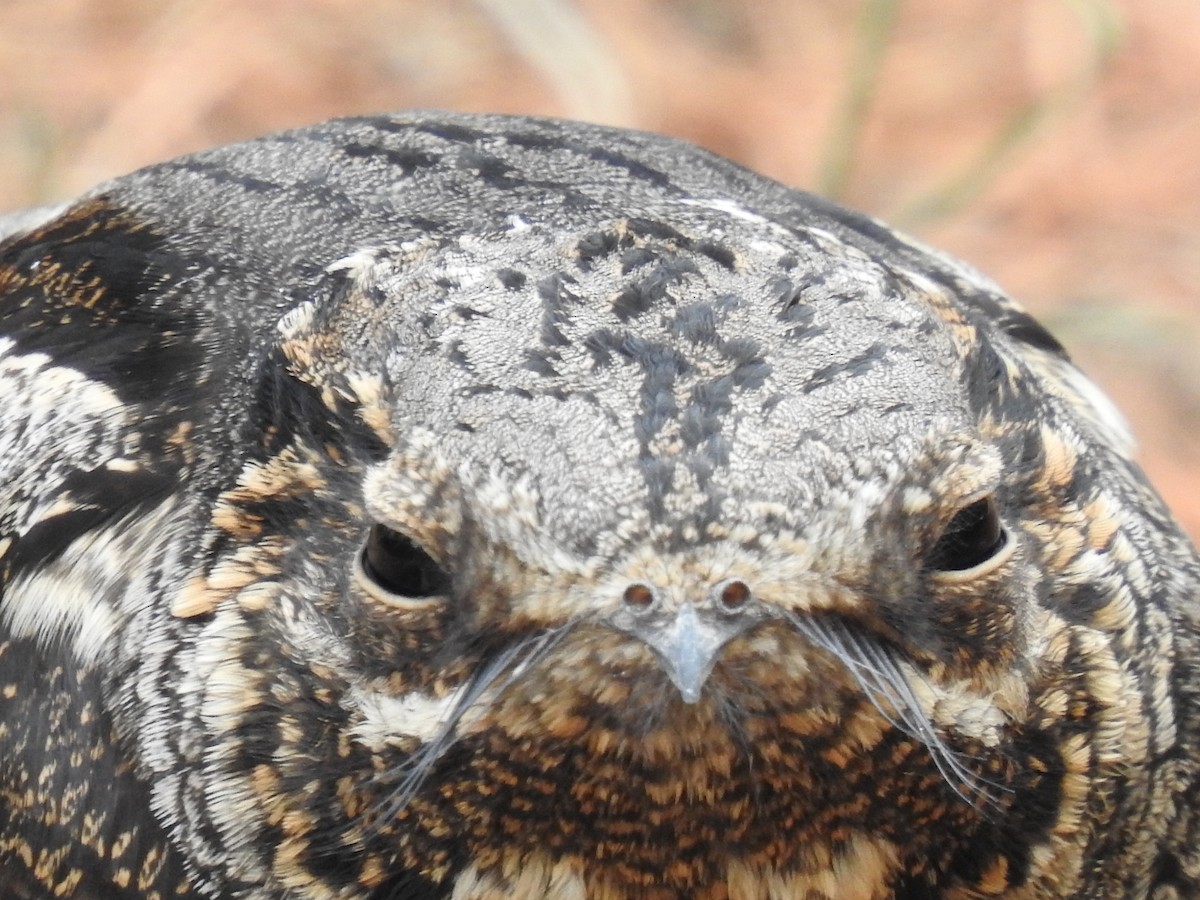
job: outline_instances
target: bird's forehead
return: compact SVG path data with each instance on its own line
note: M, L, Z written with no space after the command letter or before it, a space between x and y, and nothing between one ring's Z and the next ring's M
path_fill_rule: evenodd
M401 437L417 428L437 434L442 464L492 490L518 484L538 497L542 526L568 546L591 549L598 536L696 532L711 523L735 523L754 508L779 508L793 519L822 504L840 476L863 482L865 467L893 470L902 456L941 431L966 428L957 350L932 298L941 289L918 274L896 269L818 228L798 232L712 205L649 218L614 217L551 229L514 214L500 230L367 249L332 266L331 328L340 334L338 351L370 375L382 371L393 433Z

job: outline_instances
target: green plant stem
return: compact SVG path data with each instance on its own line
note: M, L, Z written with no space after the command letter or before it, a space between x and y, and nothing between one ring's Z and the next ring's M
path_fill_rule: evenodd
M900 0L864 0L848 81L848 88L841 105L817 180L818 190L828 197L837 198L843 195L850 178L856 151L865 119L876 90L882 65L900 7Z

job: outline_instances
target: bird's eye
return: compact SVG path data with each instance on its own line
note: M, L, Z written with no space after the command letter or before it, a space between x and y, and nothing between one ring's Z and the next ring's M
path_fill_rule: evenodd
M431 556L408 537L383 525L377 524L370 529L361 557L361 568L367 579L376 587L401 600L423 601L446 592L449 585L449 576Z
M994 498L989 496L975 501L959 510L949 522L925 560L930 569L943 572L961 572L975 568L996 556L1004 547L1007 541Z

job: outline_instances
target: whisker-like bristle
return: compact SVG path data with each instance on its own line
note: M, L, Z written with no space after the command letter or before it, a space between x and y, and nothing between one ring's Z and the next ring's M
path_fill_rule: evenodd
M373 830L398 816L419 792L436 764L456 741L458 725L469 710L476 705L502 674L508 674L494 691L495 700L533 667L564 638L572 626L567 625L530 636L507 646L478 671L463 688L449 713L439 725L436 734L396 768L380 776L380 780L399 779L399 783L370 818Z
M962 762L965 756L949 747L920 709L918 700L909 681L892 658L882 654L880 664L890 668L896 689L901 693L905 709L909 710L913 724L919 729L921 739L929 750L936 766L949 785L964 801L972 803L972 795L984 801L984 807L997 807L1001 800L991 791L1011 792L1011 788L983 777ZM880 648L879 653L885 654Z
M842 664L870 702L888 723L924 745L937 769L949 787L965 802L973 806L996 807L1001 803L996 793L1009 793L1012 789L982 776L962 761L965 756L949 746L923 711L910 682L889 650L867 635L856 632L841 620L813 619L789 613L785 615L786 620L809 641L829 653Z

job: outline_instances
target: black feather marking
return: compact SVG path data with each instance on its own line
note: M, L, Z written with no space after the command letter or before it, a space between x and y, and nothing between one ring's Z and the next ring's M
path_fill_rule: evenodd
M525 186L527 182L519 177L513 177L514 167L492 155L478 151L470 150L464 152L457 161L459 165L476 173L483 182L491 186L506 189Z
M448 122L418 124L404 123L392 123L384 117L371 122L375 127L381 130L394 130L398 132L408 134L414 132L423 133L450 142L464 144L474 144L484 139L493 136L488 132Z
M450 883L441 886L411 869L391 874L369 894L367 900L443 900L450 895L452 888ZM455 868L462 867L460 862Z
M650 247L638 246L624 251L621 256L621 274L626 275L636 269L653 262L659 258L659 253Z
M736 266L736 256L731 249L723 245L710 241L701 241L696 246L697 250L728 271L733 271Z
M583 340L583 346L587 349L593 360L593 368L597 370L605 368L612 363L614 353L628 359L628 355L623 349L625 338L625 334L606 328L601 328L588 333Z
M1002 322L1001 327L1005 334L1012 338L1028 345L1045 351L1066 359L1068 355L1066 350L1060 342L1043 326L1027 314L1010 312Z
M0 691L0 721L7 726L0 734L0 783L7 787L0 795L0 881L5 897L50 897L44 878L64 883L72 869L81 875L70 897L112 900L139 900L153 893L165 897L182 896L185 879L182 860L151 813L150 788L135 775L105 706L101 672L81 669L75 661L64 659L32 641L0 638L0 685L15 688ZM161 867L147 866L150 882L119 887L118 870L137 872L157 855ZM28 858L20 848L33 848Z
M463 348L463 342L460 340L455 340L446 348L445 353L447 359L458 367L469 371L471 367L469 359Z
M534 348L526 350L524 368L540 376L545 377L558 378L560 374L553 364L553 357L550 352Z
M595 262L615 252L620 244L620 237L614 229L605 229L591 232L580 238L576 245L575 252L579 267L585 271L590 270Z
M810 393L828 385L843 376L859 376L887 360L888 349L881 344L874 344L851 359L825 366L815 371L802 387L803 393Z
M1008 383L1005 364L988 339L983 339L976 344L965 363L963 377L970 408L978 413L982 413L1006 398Z
M395 148L382 145L352 142L344 145L340 148L348 157L364 159L381 159L389 165L398 169L401 176L407 176L419 169L435 167L441 160L437 155L419 149L406 147Z
M289 362L277 347L269 353L261 366L254 406L245 418L246 425L241 438L245 447L259 445L268 457L286 447L298 443L316 447L334 447L344 456L369 464L385 460L391 448L360 417L357 405L338 397L333 409L327 406L319 389L291 373Z
M674 318L669 324L670 333L679 338L700 344L715 345L720 341L717 326L718 318L714 306L710 303L696 303L680 308Z
M556 272L537 282L537 291L542 307L541 325L539 336L547 359L561 359L557 349L569 345L570 341L562 330L569 325L573 309L581 301L571 288L575 280L564 273Z
M612 301L612 310L620 321L625 322L646 313L659 301L668 296L668 291L671 286L680 283L690 276L699 274L693 261L683 256L669 256L663 258L638 281L628 285Z
M231 170L227 163L216 162L191 157L162 164L164 169L172 169L200 176L216 185L225 186L234 186L250 193L269 194L278 192L281 187L280 182L267 180Z
M612 301L612 311L621 322L626 322L647 312L652 307L653 297L639 284L626 286Z
M626 220L626 226L630 233L643 238L650 238L665 242L681 249L691 249L693 241L685 235L673 227L660 220L637 217L633 217Z
M657 188L666 190L673 187L674 182L671 176L648 165L614 150L606 148L590 148L585 151L585 155L593 160L624 171L632 178L646 182Z
M806 204L815 213L823 215L844 228L865 239L867 243L873 243L880 249L893 253L898 249L907 249L888 227L862 214L838 205L815 195L806 195ZM861 245L865 242L855 241Z
M174 285L210 267L204 256L183 256L149 228L135 221L128 213L97 198L9 245L0 263L0 330L12 338L21 352L45 351L57 364L70 367L110 387L125 403L157 402L161 418L169 418L171 403L163 403L164 396L182 403L200 401L203 348L195 338L202 327L198 313L166 298Z
M60 557L70 545L88 533L154 507L163 501L177 486L174 470L168 473L141 469L129 471L99 468L91 471L76 470L65 478L60 489L61 498L75 504L73 508L38 522L18 537L5 558L9 581L27 572L35 571Z
M528 277L523 273L514 269L508 268L504 268L497 271L496 275L498 279L505 288L509 290L518 290L524 287Z

